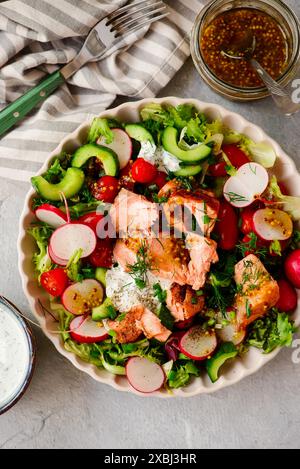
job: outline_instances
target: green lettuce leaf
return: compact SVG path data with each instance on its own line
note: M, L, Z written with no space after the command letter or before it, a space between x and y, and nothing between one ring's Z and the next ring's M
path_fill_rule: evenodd
M35 226L29 229L28 232L35 240L39 251L33 254L33 264L34 262L36 272L40 275L45 272L50 271L53 265L51 260L48 254L48 249L47 251L49 240L54 230L51 226L44 224L40 224L42 225Z
M176 389L185 386L190 382L191 376L199 376L199 370L193 361L190 360L183 363L185 364L180 364L176 363L173 365L173 369L169 372L168 377L168 387Z
M294 221L299 221L300 219L300 197L283 195L279 186L277 180L275 176L273 176L270 183L270 189L272 193L275 197L282 205L282 209L290 214Z
M107 144L113 143L114 135L109 125L109 123L108 119L98 118L94 118L91 126L89 131L87 139L88 143L95 143L101 136L105 137L105 140Z
M286 313L281 313L274 308L268 315L255 321L249 328L249 334L246 343L249 345L263 350L265 354L271 353L274 350L279 347L289 347L292 345L293 335L296 331L294 324Z

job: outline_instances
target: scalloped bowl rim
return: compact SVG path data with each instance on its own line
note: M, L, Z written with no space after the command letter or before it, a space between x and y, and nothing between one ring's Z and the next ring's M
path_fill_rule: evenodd
M34 276L34 271L31 260L34 244L26 231L34 217L29 205L36 191L31 188L26 197L24 206L20 221L18 242L19 270L21 277L23 290L35 317L39 322L44 333L51 341L60 354L67 358L75 367L91 376L96 381L107 384L120 391L133 393L143 397L148 397L148 394L141 394L132 388L125 377L116 376L83 361L74 354L65 349L59 334L53 332L55 324L49 317L45 317L38 302L41 298L46 303L50 301L38 286ZM139 110L146 104L151 102L177 105L185 103L193 104L212 119L219 117L230 127L239 132L244 133L258 142L263 141L269 142L273 147L278 157L276 173L280 180L285 182L294 195L300 195L300 176L292 159L284 152L280 146L259 127L251 123L238 114L227 110L222 106L193 99L170 97L156 99L145 99L138 101L125 103L115 108L106 110L98 116L103 117L117 117L134 122L138 120ZM205 374L199 378L193 378L191 382L187 387L175 390L170 393L163 389L149 395L162 398L179 397L190 397L195 395L212 393L236 383L257 371L270 361L279 353L280 349L276 350L268 355L264 355L259 350L253 348L242 358L238 358L230 364L225 366L225 370L219 380L213 385ZM51 160L65 148L75 148L82 143L83 139L90 121L86 121L73 132L65 137L45 162L38 174L42 174L48 167ZM298 307L294 315L296 325L300 325L300 291L298 291Z

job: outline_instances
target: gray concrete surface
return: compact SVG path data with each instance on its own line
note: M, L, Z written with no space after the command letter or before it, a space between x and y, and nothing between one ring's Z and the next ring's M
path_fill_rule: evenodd
M38 361L32 384L24 397L11 411L0 417L0 449L9 448L105 448L109 449L138 448L269 448L300 448L300 366L292 363L292 350L284 350L276 359L255 375L232 387L210 396L199 396L191 399L177 400L142 399L133 395L119 393L108 387L95 382L86 375L78 371L66 360L57 353L52 345L39 330L35 329L38 345ZM206 101L219 103L241 114L262 127L279 142L291 157L300 165L299 137L300 115L292 121L283 118L277 113L270 99L254 104L238 104L229 102L215 94L200 80L190 60L161 94L198 98ZM1 262L0 291L29 314L29 309L21 288L17 267L16 239L18 222L25 194L28 188L27 184L0 181L0 256ZM289 4L294 7L300 18L300 5L298 0L288 0Z

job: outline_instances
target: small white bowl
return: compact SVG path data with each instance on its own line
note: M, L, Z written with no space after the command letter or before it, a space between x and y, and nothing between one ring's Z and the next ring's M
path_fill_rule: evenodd
M125 377L113 375L104 370L84 362L75 355L65 350L60 335L52 332L58 328L49 315L44 315L38 302L39 298L48 310L50 308L48 298L37 283L32 262L32 255L35 249L34 241L27 233L28 228L35 218L31 210L31 202L35 194L32 188L27 195L21 219L18 243L19 265L23 288L33 313L39 322L45 334L51 341L59 352L73 363L75 367L90 375L94 379L102 383L108 384L120 391L132 392L141 396L148 396L137 392L130 385ZM130 102L102 113L99 117L111 117L119 120L133 123L139 121L139 112L148 102L155 102L161 104L170 104L176 106L180 104L189 103L194 105L210 119L221 118L223 122L231 128L248 136L257 142L265 141L272 145L278 157L274 172L280 181L285 183L291 194L300 196L300 177L294 163L274 140L267 136L262 129L247 121L240 115L233 113L218 105L206 103L193 99L181 99L172 97L157 99L147 99L136 102ZM257 371L274 358L278 354L279 350L267 355L252 347L247 354L226 365L222 370L222 377L213 385L205 372L198 378L193 378L187 387L173 391L172 394L162 390L152 394L160 398L181 397L189 397L205 393L211 393L233 384ZM50 156L41 169L39 174L45 173L53 157L64 151L71 153L77 148L84 143L90 122L85 122L76 130L65 138ZM300 303L294 315L296 325L300 325ZM300 298L300 290L297 297Z

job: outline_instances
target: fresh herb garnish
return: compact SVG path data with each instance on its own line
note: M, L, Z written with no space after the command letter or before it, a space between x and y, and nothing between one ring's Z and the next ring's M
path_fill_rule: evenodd
M164 197L158 197L158 195L154 193L153 192L152 197L153 202L154 202L158 204L162 204L167 202L168 200L168 198L163 196Z
M168 330L172 330L173 329L175 320L173 316L165 304L161 304L157 312L157 315L161 322L163 326L165 326Z
M154 294L161 303L163 303L165 302L167 297L167 293L166 291L162 289L161 285L158 283L157 283L153 285Z
M236 255L232 253L219 252L219 262L212 266L209 278L211 287L208 292L207 299L207 305L209 308L216 309L221 312L225 317L227 307L232 305L237 289L234 279L234 270L236 262L237 262Z
M120 315L116 318L116 321L120 322L124 320L126 316L126 313L124 313Z
M250 318L252 313L251 311L250 302L249 304L249 300L247 297L246 301L246 305L245 303L246 308L246 312L247 318Z
M269 249L271 254L273 253L279 256L283 255L282 254L282 250L280 242L277 240L273 240L271 244L270 245Z
M130 265L129 263L127 266L129 275L133 278L138 288L143 289L146 287L148 279L147 274L151 269L151 263L149 259L148 246L146 241L142 241L141 245L137 253L137 259L135 264Z
M245 257L250 253L263 258L268 254L268 249L264 246L259 246L258 239L257 235L253 232L252 232L248 234L248 237L249 241L245 243L239 244L236 247L243 257Z
M232 202L243 202L248 201L248 199L242 195L233 192L224 193L229 197L229 201Z

